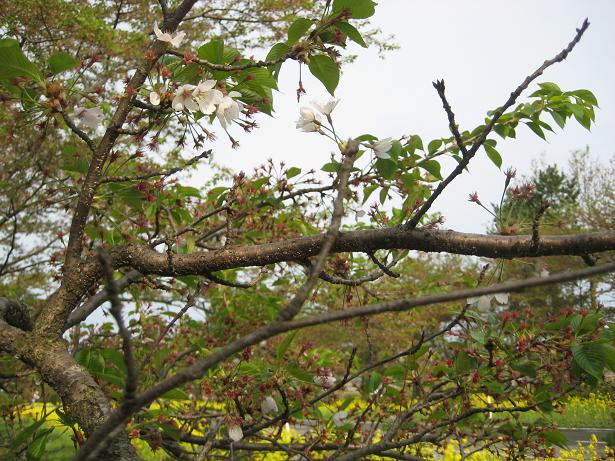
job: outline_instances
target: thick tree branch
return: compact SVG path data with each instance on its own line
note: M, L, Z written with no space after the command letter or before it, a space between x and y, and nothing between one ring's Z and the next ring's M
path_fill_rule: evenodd
M159 57L166 51L168 44L157 40L153 40L144 54L152 54L156 59L143 59L126 86L126 92L119 102L116 110L100 142L95 148L86 176L82 185L71 223L68 242L66 251L65 274L61 288L49 300L38 319L35 328L38 334L53 336L57 336L62 333L65 322L74 301L71 291L78 291L76 285L82 285L83 281L78 267L82 252L82 238L96 189L99 183L105 162L120 133L121 129L134 105L136 95ZM174 31L197 0L185 0L164 20L163 29ZM73 302L66 302L67 297Z
M534 250L531 236L513 236L485 235L433 230L411 230L397 227L391 228L345 232L340 232L331 249L331 253L375 251L381 249L403 249L479 256L493 258L512 258L563 255L580 255L615 250L615 230L584 234L549 236L542 236L539 251ZM281 262L302 261L317 255L321 249L324 241L324 234L257 245L229 247L214 251L172 255L172 271L169 267L167 254L158 252L144 245L136 245L119 248L112 254L115 267L129 266L145 274L170 275L203 275L209 272L249 266L262 266Z
M104 288L86 301L71 313L64 328L66 330L85 320L99 307L109 300L109 292L107 288ZM117 290L120 292L132 284L142 279L143 275L139 272L134 270L129 272L121 278L116 281Z

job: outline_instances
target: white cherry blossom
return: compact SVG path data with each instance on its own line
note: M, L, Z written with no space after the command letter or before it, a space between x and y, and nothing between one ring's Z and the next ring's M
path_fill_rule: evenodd
M339 99L331 98L327 103L323 104L317 101L312 101L312 105L322 114L329 117L339 102Z
M240 93L235 91L231 91L228 95L223 97L218 106L217 110L216 115L223 127L226 128L232 123L232 121L238 118L242 107L242 103L233 99L241 95Z
M335 377L327 375L324 376L318 375L313 378L314 383L324 388L329 388L335 385L336 379Z
M238 425L235 424L228 427L228 434L229 438L235 442L238 442L243 439L243 433L242 428Z
M201 112L206 115L210 115L216 111L216 105L220 104L223 99L223 95L221 91L214 88L216 84L216 80L206 80L201 82L200 82L194 90L193 96L197 103Z
M319 130L320 122L320 115L315 114L314 110L308 107L300 107L300 119L296 123L296 128L302 131L307 132L314 132Z
M493 298L498 305L507 305L509 301L509 293L497 293L492 295L484 295L477 297L472 297L467 299L467 304L468 304L474 307L479 311L488 311L491 307L491 302Z
M261 410L263 414L267 414L274 413L278 412L278 407L276 402L271 396L267 396L261 403Z
M159 41L166 42L170 44L174 47L179 47L181 44L185 36L185 32L179 32L173 37L171 33L163 32L159 29L157 21L154 24L154 32L156 36Z
M161 98L160 94L158 92L154 91L151 91L149 97L150 103L155 106L157 106L160 104Z
M197 103L194 99L193 93L196 87L193 85L185 84L179 87L174 98L172 102L172 106L174 110L179 111L187 110L191 112L196 112L199 108Z
M376 156L381 159L389 159L390 157L389 151L391 150L392 146L392 138L384 138L386 139L379 140L372 145L372 149L373 149Z
M94 129L98 127L101 123L104 117L104 113L100 107L88 108L80 107L75 108L75 114L82 123L88 127Z
M491 303L492 295L485 295L477 297L472 297L467 299L467 303L475 308L479 311L487 311L491 308Z
M509 294L507 293L496 293L494 296L494 297L496 301L499 305L507 305L509 301Z
M348 412L343 410L337 412L333 414L332 418L333 424L337 427L343 426L345 424L345 420L348 416Z

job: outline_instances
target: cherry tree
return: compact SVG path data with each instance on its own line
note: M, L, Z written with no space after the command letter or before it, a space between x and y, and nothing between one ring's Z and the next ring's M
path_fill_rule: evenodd
M476 128L459 128L443 80L433 83L451 131L432 141L408 132L389 139L366 133L342 133L335 127L336 92L348 43L391 47L368 23L377 5L371 0L295 2L160 0L154 5L135 1L65 2L31 16L27 2L10 5L0 44L1 134L4 141L0 227L1 260L0 345L3 355L2 393L45 401L44 418L16 432L10 446L16 456L42 457L51 432L40 423L53 412L73 434L76 459L139 460L139 440L178 459L256 459L281 454L286 459L422 459L424 452L456 440L463 455L486 449L520 460L528 453L546 457L552 445L565 443L548 416L558 401L581 388L599 384L606 369L615 370L615 335L599 309L534 312L516 309L509 293L615 272L609 251L615 250L614 230L547 236L541 232L542 208L535 214L531 233L470 234L440 229L441 219L431 209L448 185L468 169L476 155L487 155L499 169L503 163L497 145L527 128L541 137L573 120L590 129L597 101L589 90L565 90L539 77L571 54L590 24L584 20L565 47L534 70ZM297 130L328 138L335 153L311 171L267 161L250 173L220 170L211 161L213 139L227 137L233 148L256 127L258 119L272 114L280 67L295 66L319 79L333 99L306 105L299 77ZM586 268L504 281L500 263L477 270L449 262L445 286L422 286L416 271L426 271L438 252L500 260L557 256L584 258ZM387 315L397 325L412 324L405 337L364 358L353 344L322 347L308 335L327 325L351 329ZM196 168L210 168L212 178L200 187L188 186L184 178ZM92 315L107 308L114 322L88 323ZM245 57L247 46L266 48L261 58ZM12 422L19 407L17 397L3 418ZM515 173L509 169L501 174L505 192ZM518 193L517 200L531 200L531 187ZM449 157L457 162L450 172L440 165ZM431 321L416 321L419 312L430 312Z

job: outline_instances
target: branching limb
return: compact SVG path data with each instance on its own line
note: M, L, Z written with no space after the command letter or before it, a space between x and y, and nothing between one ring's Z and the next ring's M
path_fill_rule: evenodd
M122 346L127 375L125 384L124 399L127 402L131 401L134 397L137 387L137 379L135 363L132 348L130 333L124 323L122 312L122 304L119 296L119 292L114 278L113 271L108 254L101 251L99 254L99 258L102 264L107 283L107 289L111 306L111 313L116 321L120 335L122 339Z
M490 294L521 291L525 289L570 281L615 271L615 263L608 263L600 266L556 274L548 277L540 277L498 284L487 287L457 291L452 293L428 296L414 299L394 301L353 308L342 311L337 311L293 321L278 321L252 332L213 352L193 365L187 367L138 395L129 404L124 405L110 415L107 420L86 442L81 449L85 453L89 453L107 438L109 433L119 426L141 407L150 403L171 389L201 377L207 370L248 347L257 344L261 341L286 332L336 321L388 312L406 311L417 307L452 301ZM78 460L88 459L79 453ZM385 449L398 448L397 444ZM484 412L495 410L490 407ZM501 411L510 411L509 408ZM348 459L358 459L353 457Z
M203 152L200 154L191 158L181 167L176 167L163 171L157 171L142 175L136 176L113 176L101 178L98 184L102 184L112 182L122 182L141 181L156 177L167 177L182 171L187 168L193 165L203 158L208 158L213 151L209 150Z
M438 185L436 189L416 213L405 225L408 228L415 228L418 224L423 216L428 212L434 202L454 179L462 173L479 149L484 143L499 119L504 113L508 109L513 105L524 90L549 67L566 59L568 55L578 43L589 26L587 18L578 30L575 36L568 46L553 58L544 62L540 67L526 78L511 94L508 100L499 108L494 113L491 119L482 131L480 135L474 142L471 147L465 154L462 160L448 177Z
M547 209L549 205L549 203L543 200L539 209L534 217L532 225L532 248L535 252L539 252L540 242L540 238L539 231L540 221L542 217Z
M96 147L93 141L84 131L77 127L74 123L64 111L61 111L60 113L63 119L72 132L75 134L85 142L91 152L95 154Z
M375 264L380 268L382 272L391 277L395 278L399 278L400 274L393 271L386 265L379 261L375 255L376 254L373 251L367 252L368 255L374 264Z
M349 140L346 147L342 153L344 157L341 168L338 175L338 192L334 203L333 212L330 225L324 237L322 246L315 263L312 266L308 279L278 316L278 320L287 321L295 317L307 299L312 289L316 283L322 270L323 270L328 256L338 235L344 213L343 204L349 177L356 154L359 148L358 143L353 140Z
M165 0L158 0L159 5L161 9L162 14L164 19L166 20L169 14L169 10L168 8L167 1Z
M93 312L110 299L110 294L108 288L105 288L91 297L71 313L65 325L65 330L70 328L87 319ZM118 280L115 281L116 288L118 292L121 292L130 285L139 281L143 278L142 274L136 270L132 270Z
M437 92L443 104L443 107L447 115L449 122L449 128L454 137L456 144L465 158L468 154L465 144L459 130L458 126L455 121L455 116L445 94L445 85L444 80L439 80L435 82L434 81L433 85Z
M414 230L397 227L345 232L338 233L331 249L332 253L375 251L381 249L415 250L427 252L442 252L502 259L526 257L564 255L579 255L615 250L615 231L607 231L585 234L542 236L538 254L533 250L531 236L469 234L451 231L427 230ZM197 252L190 254L174 254L174 272L169 272L166 256L144 245L131 245L116 248L112 253L115 267L129 266L143 273L171 276L180 275L202 275L207 271L214 271L251 266L263 266L281 262L304 261L317 255L323 247L326 235L316 235L275 242L253 245L227 247L214 252Z
M193 57L190 61L216 71L225 71L229 72L240 71L248 69L266 67L274 66L282 63L289 59L294 59L297 55L299 49L295 49L291 48L289 52L282 56L274 60L268 61L256 61L240 65L230 65L216 64L199 58ZM183 58L187 54L182 52L170 49L165 53Z

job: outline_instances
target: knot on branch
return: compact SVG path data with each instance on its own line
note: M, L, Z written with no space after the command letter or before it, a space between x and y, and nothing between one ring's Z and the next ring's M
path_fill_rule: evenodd
M25 331L31 331L33 328L33 319L27 306L9 298L0 297L0 318L10 325Z

